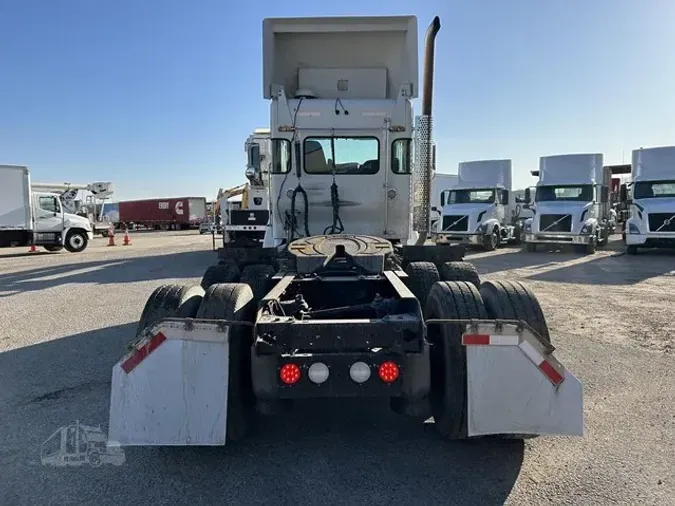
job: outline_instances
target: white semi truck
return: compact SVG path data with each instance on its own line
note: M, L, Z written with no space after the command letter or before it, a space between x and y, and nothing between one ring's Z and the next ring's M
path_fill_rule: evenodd
M611 169L604 167L602 154L567 154L541 157L533 205L534 217L525 222L525 244L527 251L534 252L539 244L571 245L576 249L590 253L595 253L597 247L606 244L614 226L611 217L609 197L611 182ZM528 187L526 201L532 198Z
M519 217L520 206L518 206L512 188L512 160L483 160L459 163L458 181L453 189L445 191L442 195L442 217L440 231L437 237L437 242L442 243L458 242L492 251L502 244L509 243L519 244L521 240L522 221Z
M63 207L60 193L34 191L31 185L30 172L27 166L7 165L0 165L0 247L23 246L31 246L42 247L48 251L53 252L65 249L70 252L80 252L85 250L93 235L91 223L87 218L67 212Z
M675 248L675 145L665 147L643 148L633 151L632 155L630 205L630 216L626 223L625 234L626 248L627 254L637 254L639 248L661 247ZM622 190L622 200L626 201L626 186Z
M442 202L444 192L451 189L457 184L459 176L455 174L447 174L435 172L432 178L431 203L430 230L432 235L440 232L440 228L443 206Z
M538 299L522 282L479 282L471 265L463 261L464 247L428 243L431 177L433 55L441 20L435 18L427 31L421 117L413 129L412 100L418 96L417 25L415 16L276 18L263 21L263 96L270 101L272 142L271 207L273 215L262 248L228 249L229 259L241 270L210 286L168 285L157 287L146 303L131 350L112 368L109 440L123 445L225 445L245 438L254 409L267 416L297 400L362 398L387 399L394 412L433 420L443 438L460 439L490 435L517 437L544 434L583 435L583 391L581 383L554 358L550 336ZM415 164L409 155L415 138Z

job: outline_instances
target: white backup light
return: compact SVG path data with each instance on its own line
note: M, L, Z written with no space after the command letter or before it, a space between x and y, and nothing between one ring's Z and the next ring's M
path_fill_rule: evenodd
M350 376L353 381L360 384L366 382L370 377L371 373L371 369L366 363L362 362L355 362L350 368Z
M308 371L308 376L311 381L317 384L322 384L328 379L329 375L329 368L324 364L319 362L311 365Z

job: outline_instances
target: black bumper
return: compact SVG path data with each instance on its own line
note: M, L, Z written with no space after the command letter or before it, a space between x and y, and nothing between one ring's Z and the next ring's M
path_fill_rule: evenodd
M427 396L430 388L430 380L428 346L424 345L422 352L393 355L380 352L342 352L284 355L259 355L254 348L252 352L252 375L254 392L257 398L267 401L287 399L377 397L385 398L400 397L411 401L422 400ZM325 364L329 370L328 380L320 384L313 383L308 376L309 366L318 362ZM350 376L350 366L357 362L363 362L370 366L370 377L364 383L356 383ZM285 384L280 377L281 368L288 363L296 364L301 369L300 379L292 385ZM378 374L378 369L381 364L388 361L394 362L399 368L398 378L390 383L383 381Z

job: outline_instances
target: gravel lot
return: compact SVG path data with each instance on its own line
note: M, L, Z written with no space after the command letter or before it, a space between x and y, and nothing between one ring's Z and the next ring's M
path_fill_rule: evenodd
M588 256L563 252L523 253L511 248L469 255L485 279L510 278L528 281L542 302L560 358L585 384L586 434L584 438L540 438L526 442L508 441L443 442L429 424L420 426L388 412L384 403L307 403L294 412L261 420L253 435L245 443L225 448L178 449L127 448L124 466L56 468L40 464L40 444L59 428L76 422L107 428L111 368L131 339L146 298L157 285L165 282L198 283L204 269L214 261L210 237L192 233L132 234L133 246L108 248L104 239L97 239L84 254L23 254L23 250L0 250L0 477L0 504L120 504L124 503L327 504L485 505L500 504L675 504L675 326L672 309L675 304L675 254L667 253L642 254L636 257L620 256L612 249Z

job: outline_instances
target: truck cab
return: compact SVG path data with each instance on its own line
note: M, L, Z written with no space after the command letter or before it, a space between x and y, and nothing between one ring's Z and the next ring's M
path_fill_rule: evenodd
M535 216L525 222L525 242L527 251L534 252L538 244L570 245L588 253L594 253L597 246L606 244L611 230L609 192L611 181L611 169L603 167L603 154L566 154L540 158L539 179L535 190L534 201L531 208ZM526 200L531 199L531 194L528 190Z
M458 181L455 187L442 193L441 197L442 213L441 228L436 241L442 243L458 242L472 246L479 246L486 250L490 251L507 242L519 242L521 237L519 221L515 219L515 196L512 190L512 167L511 160L485 160L460 163Z
M32 192L31 197L34 226L33 237L35 246L41 246L50 251L58 251L64 247L71 252L79 252L85 249L88 243L93 237L93 233L91 223L88 218L66 212L64 209L59 195L54 193L40 192Z
M263 27L265 41L263 85L264 98L271 100L272 169L270 188L273 214L264 244L276 247L302 236L340 233L373 235L404 244L414 238L410 205L411 198L413 117L412 100L418 96L417 24L413 17L360 18L338 30L340 19L328 17L308 20L291 18L265 20ZM427 207L425 221L428 230L429 211Z
M675 146L667 147L643 148L633 151L632 156L630 203L630 216L626 222L625 233L626 248L628 254L636 254L639 248L661 247L670 248L675 247ZM626 190L624 186L622 200L626 200Z

